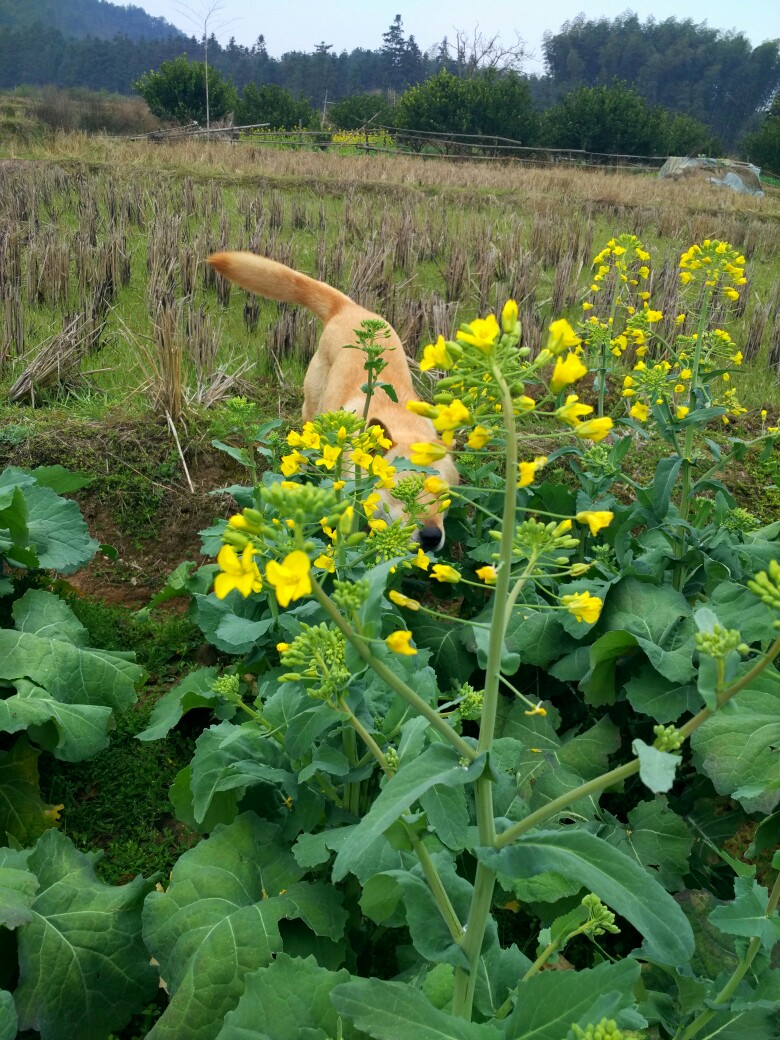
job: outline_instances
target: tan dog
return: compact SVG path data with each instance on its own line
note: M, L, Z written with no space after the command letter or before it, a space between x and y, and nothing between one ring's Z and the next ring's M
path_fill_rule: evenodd
M305 374L303 420L309 421L322 412L342 409L362 415L366 396L360 389L367 379L362 352L344 347L358 342L355 332L366 319L385 320L360 306L339 291L273 260L246 252L224 252L212 255L207 260L220 274L255 294L278 301L299 304L313 312L324 324L318 348ZM397 333L388 325L389 335L383 358L387 365L379 379L393 385L398 399L396 404L381 388L372 397L368 425L381 424L392 443L386 459L411 458L411 444L422 442L440 442L431 421L406 410L406 402L416 399L405 351ZM443 518L431 496L425 495L420 499L424 510L421 529L416 536L424 550L439 550L444 543ZM458 475L452 459L447 455L432 467L450 484L457 485ZM386 510L394 520L403 515L403 506L384 490L381 495Z

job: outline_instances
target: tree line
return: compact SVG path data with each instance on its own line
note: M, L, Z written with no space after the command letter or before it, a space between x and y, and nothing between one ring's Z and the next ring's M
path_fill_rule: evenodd
M352 101L350 111L386 108L397 101L401 114L421 103L414 91L426 86L423 123L438 120L436 131L444 129L431 107L446 115L450 131L515 136L519 121L523 143L551 142L598 151L645 152L719 150L733 153L745 136L759 134L771 100L780 88L780 40L753 47L743 34L725 33L686 20L642 21L629 13L611 21L577 18L544 39L545 76L519 75L523 44L502 48L496 39L460 34L423 52L412 34L407 36L398 14L383 36L380 48L337 52L332 44L322 41L311 52L293 51L276 58L269 56L263 36L249 46L209 39L209 63L235 93L235 102L256 115L263 90L267 109L271 94L295 113L296 122L311 123L314 113L334 113L330 103ZM196 63L203 57L203 41L185 37L134 40L127 37L74 39L40 23L3 28L0 22L0 89L22 84L72 86L127 93L149 73L180 57ZM571 119L572 107L591 113L590 122L602 129L585 136ZM626 103L636 118L633 133L618 109ZM507 105L503 122L496 122L501 96ZM517 111L510 106L529 97L532 114L524 100ZM399 110L392 109L396 126Z

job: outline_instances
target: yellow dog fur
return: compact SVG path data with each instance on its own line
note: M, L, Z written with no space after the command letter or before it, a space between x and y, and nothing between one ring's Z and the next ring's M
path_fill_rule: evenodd
M384 321L381 317L365 309L336 289L268 258L245 252L220 252L209 257L208 262L221 274L250 292L281 302L299 304L314 313L324 324L318 347L305 375L303 419L308 422L321 412L343 410L363 414L365 395L360 389L367 377L364 367L364 354L344 347L358 342L355 331L368 319ZM397 404L380 389L372 397L368 424L381 424L392 443L386 458L410 458L412 444L422 442L440 442L431 421L406 410L406 402L416 399L405 351L397 333L386 323L389 332L383 356L386 366L380 380L392 385L397 395ZM424 549L439 550L444 542L443 518L431 496L423 495L420 501L425 510L417 537ZM452 486L458 483L458 475L452 459L447 455L432 467ZM393 520L403 515L403 506L387 492L382 492L383 504Z

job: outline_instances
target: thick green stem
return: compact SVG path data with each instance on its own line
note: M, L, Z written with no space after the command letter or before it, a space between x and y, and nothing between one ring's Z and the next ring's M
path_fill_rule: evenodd
M553 817L579 800L599 793L606 788L622 781L639 772L639 759L635 760L603 774L555 799L498 835L495 846L500 849L509 845L523 834Z
M426 847L412 827L402 820L407 835L416 853L434 899L455 943L461 944L464 935L464 931L457 914L450 900L446 889ZM393 773L388 764L386 757L372 736L365 728L346 703L341 701L339 707L347 716L354 729L364 742L386 775L391 778Z
M713 1004L726 1004L734 994L742 980L749 970L761 947L761 938L753 937L748 945L745 953L722 989L714 999ZM692 1040L711 1019L721 1012L717 1009L709 1008L702 1012L694 1019L680 1036L680 1040ZM768 919L774 914L780 901L780 874L778 874L768 899L765 915Z
M353 728L344 728L342 734L344 753L352 769L356 766L358 757L355 732ZM359 815L360 782L348 782L345 787L344 802L345 808L355 816Z
M505 487L499 555L489 641L482 715L478 745L478 752L489 752L493 743L499 697L500 669L507 623L511 609L509 598L512 553L516 519L516 490L518 466L517 439L511 393L499 370L494 368L493 375L501 392L501 400L506 434ZM491 910L496 876L494 871L478 863L463 949L469 963L469 969L456 968L453 998L453 1014L467 1019L471 1017L480 953ZM480 846L493 846L496 839L492 781L488 775L484 775L475 782L475 805Z
M478 756L473 748L460 737L442 717L404 682L372 654L369 644L359 636L341 614L316 580L311 578L313 595L329 616L353 646L359 655L374 671L379 677L419 714L423 716L440 735L471 762Z
M679 508L680 520L687 521L689 515L693 467L693 449L696 426L692 424L686 427L681 469L682 473L681 494ZM688 406L692 411L696 406L696 393L699 387L699 374L704 333L708 322L711 297L711 290L703 295L697 327L696 345L691 370L691 379ZM676 555L678 559L673 572L673 585L679 592L685 583L685 569L680 559L685 554L687 539L685 529L681 527L677 536Z

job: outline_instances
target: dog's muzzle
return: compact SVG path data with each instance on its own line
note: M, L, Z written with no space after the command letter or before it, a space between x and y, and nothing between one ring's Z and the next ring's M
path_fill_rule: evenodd
M438 551L444 544L445 538L443 530L435 526L431 525L424 527L416 532L416 538L424 551Z

